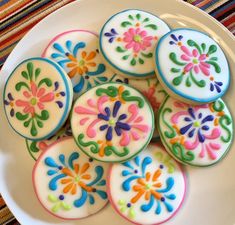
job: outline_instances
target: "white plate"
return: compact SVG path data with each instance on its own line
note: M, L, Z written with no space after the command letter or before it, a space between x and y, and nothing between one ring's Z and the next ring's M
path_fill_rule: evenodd
M234 47L235 41L233 36L223 27L217 22L205 13L180 0L84 0L75 2L66 6L47 17L33 28L19 43L7 60L1 71L0 90L0 148L1 152L0 161L0 191L13 213L20 222L27 225L56 224L97 224L95 225L108 224L117 225L130 223L125 221L112 210L111 206L107 207L99 213L89 218L78 221L64 221L57 219L50 215L41 207L34 194L31 179L31 172L34 163L26 150L25 144L23 139L14 133L7 123L3 110L2 93L5 82L9 74L18 63L25 58L35 56L39 56L43 49L51 38L63 31L73 29L87 29L98 32L105 20L113 14L119 11L130 8L136 8L146 10L159 16L167 22L172 28L185 27L192 27L208 33L222 46L228 58L232 71L231 78L232 76L231 85L229 91L225 98L232 111L233 116L235 119L235 106L233 96L235 96L234 80L235 72L235 51ZM225 159L216 166L204 169L188 169L189 184L188 195L182 209L168 224L180 225L184 224L197 225L222 225L231 225L235 224L235 181L234 177L235 165L235 146L233 145L231 150Z

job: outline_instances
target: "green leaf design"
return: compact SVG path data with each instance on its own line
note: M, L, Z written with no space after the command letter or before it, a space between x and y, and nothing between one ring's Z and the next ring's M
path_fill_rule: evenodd
M169 56L170 60L177 65L181 66L185 66L187 64L182 62L181 62L177 60L177 58L176 53L172 52L169 54Z
M38 67L35 71L35 79L36 81L41 72L41 69L39 68Z
M206 48L206 44L204 42L203 44L202 42L201 47L203 51L204 52Z
M209 48L208 53L207 51L207 55L210 55L216 52L217 50L217 46L215 45L211 45Z
M33 141L30 145L29 147L31 152L32 152L36 153L39 152L39 148L37 146L37 142L35 141Z
M51 210L53 211L51 212L57 213L59 210L61 206L60 202L59 202L53 206Z
M51 87L52 86L52 82L51 79L47 78L42 79L38 84L38 88L39 87L44 84L48 87Z
M77 139L78 143L79 146L80 144L80 147L89 147L91 152L95 154L97 154L99 151L99 147L97 143L93 141L85 142L83 140L84 136L85 135L81 133L81 135L80 133Z
M218 60L218 57L212 57L208 60L211 61L209 60L216 61Z
M23 123L24 127L29 127L30 124L32 120L32 118L30 118L30 119L26 121Z
M196 79L193 74L191 69L190 73L190 77L195 84L199 87L205 87L206 86L206 82L203 80L199 80L201 81L196 80Z
M35 127L35 122L36 121L32 120L32 124L30 132L32 136L37 136L38 132L36 126Z
M28 62L27 64L27 68L30 81L32 81L33 75L33 63L32 62Z
M26 120L29 116L29 114L25 114L23 115L22 113L18 112L16 114L16 118L21 121L22 121Z
M130 20L134 20L133 16L132 15L128 15L128 17Z
M176 86L180 85L183 79L183 75L182 74L178 76L173 79L172 83Z
M173 111L169 108L165 108L162 112L161 114L162 120L165 125L168 129L168 131L165 131L164 134L167 138L174 138L176 136L176 132L175 131L172 127L172 126L168 124L168 123L165 119L165 115L166 113L170 113Z
M133 208L132 206L129 211L129 212L128 216L132 219L134 219L136 217L136 213L134 209Z
M137 96L131 96L131 94L129 90L125 90L124 92L123 90L122 97L125 101L130 102L136 101L138 103L138 107L141 108L145 107L144 106L144 104L145 104L143 99Z
M150 21L148 20L150 19L146 17L143 21L143 23Z
M136 62L135 58L132 58L131 62L129 63L133 66L137 65L136 64Z
M96 91L96 95L101 96L104 94L109 96L110 97L116 97L118 94L118 89L116 87L112 86L108 86L107 89L102 88L98 88Z
M61 205L63 209L67 211L71 209L72 207L72 206L64 202L61 202Z
M141 16L142 15L138 13L139 14L136 14L137 21L138 20L140 20Z
M153 56L153 54L152 53L148 53L146 54L142 52L141 51L141 55L146 58L152 58Z
M138 60L140 64L144 64L144 60L140 58L138 59L140 60Z
M226 131L227 135L227 137L223 136L221 136L221 140L226 143L227 143L231 140L232 136L232 133L228 127L232 122L232 119L227 115L222 116L219 120L219 122L222 128Z
M126 55L122 57L123 60L127 60L128 59L130 55Z
M36 118L40 119L41 120L45 120L43 121L48 120L49 116L49 112L46 110L42 110L40 116L39 114L35 114Z
M172 153L179 159L183 161L189 161L189 162L194 160L195 157L194 153L193 153L190 151L185 151L185 149L181 144L177 143L175 143L174 145L173 143L172 149Z
M153 24L149 24L144 26L147 28L149 28L153 30L157 30L158 29L157 25Z
M126 147L123 148L123 152L119 152L115 146L107 146L104 148L104 152L106 156L110 156L110 155L114 154L120 157L123 157L129 154L130 150Z
M53 203L56 203L58 200L56 196L52 194L49 194L48 196L48 200Z
M186 85L187 87L191 87L191 84L190 77L187 77L186 81Z
M171 72L173 73L177 73L181 71L180 69L175 68L171 68Z
M122 53L127 51L127 50L119 46L117 46L116 49L117 52Z
M18 82L15 86L16 91L20 91L22 87L24 87L28 89L30 92L30 89L27 83L23 82Z
M43 124L40 120L36 120L37 124L37 125L39 128L43 128Z
M201 56L202 52L202 51L199 45L194 41L190 39L190 40L187 41L187 44L191 47L195 47L198 51Z
M29 79L28 75L26 71L22 71L21 73L22 77L23 77L28 80Z
M128 21L125 21L121 23L121 26L125 28L128 26L131 26L132 24L132 23Z
M212 104L213 109L217 112L219 112L223 111L225 106L223 102L219 100L218 100L213 103Z
M205 62L213 66L216 72L216 73L220 73L221 71L221 67L214 61L207 61Z

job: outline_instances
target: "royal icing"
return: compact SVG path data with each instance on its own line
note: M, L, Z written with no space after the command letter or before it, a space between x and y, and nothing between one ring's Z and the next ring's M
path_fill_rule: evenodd
M158 110L161 104L167 95L166 91L163 89L157 78L150 78L141 80L139 79L130 79L126 78L116 75L113 79L113 81L123 83L125 83L135 88L141 92L147 99L150 103L152 107L154 113L155 125L156 123L156 122ZM159 134L157 130L156 126L153 134L152 141L156 141L159 140Z
M39 58L30 58L19 64L11 74L6 83L4 91L4 106L6 115L9 122L12 127L17 133L30 140L41 140L46 139L55 134L65 122L68 116L71 107L73 95L72 87L71 83L66 74L58 65L49 59Z
M168 96L167 98L160 108L158 122L158 128L162 142L170 154L179 161L185 164L196 166L208 166L219 162L225 155L229 149L232 142L233 132L233 124L231 115L228 109L222 99L219 99L215 102L207 104L196 106L189 105L176 100Z
M63 137L72 136L72 133L70 124L70 120L67 120L67 121L59 131L54 135L47 139L40 141L33 141L26 139L26 146L31 157L35 160L37 160L40 155L52 144Z
M155 46L159 39L170 30L166 23L154 15L140 10L125 10L127 11L120 12L111 17L104 25L100 33L100 49L104 58L107 62L117 73L134 78L144 78L154 76L154 68L153 55Z
M161 38L156 49L155 59L156 63L159 81L161 82L163 86L169 93L169 94L178 99L190 103L200 104L214 101L220 97L225 93L229 86L230 74L229 67L225 56L219 45L211 38L205 34L195 30L189 29L177 29L170 32Z
M108 165L104 163L94 161L79 150L71 136L60 140L49 147L39 158L34 166L33 175L33 181L35 192L42 206L50 213L60 218L67 219L77 219L86 217L95 213L102 209L108 202L106 191L106 178Z
M141 93L135 89L125 84L115 83L108 83L106 84L100 85L91 89L78 98L74 105L71 121L72 131L78 146L89 156L98 160L109 162L117 162L124 161L134 156L147 146L152 137L154 126L154 118L152 108Z
M57 36L52 40L44 51L42 55L43 57L47 57L57 62L60 66L64 68L73 83L74 97L75 98L92 87L112 80L113 72L107 68L102 62L101 57L99 53L98 46L98 37L96 34L89 31L81 30L73 30L62 33Z
M113 164L110 170L108 180L108 195L111 203L119 214L128 220L136 224L159 224L167 221L177 212L183 202L186 190L186 183L184 173L180 167L165 151L161 145L155 145L151 144L135 158L122 164Z

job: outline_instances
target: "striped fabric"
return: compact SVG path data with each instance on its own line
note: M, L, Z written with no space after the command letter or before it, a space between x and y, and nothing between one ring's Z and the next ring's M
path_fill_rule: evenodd
M75 0L0 0L0 67L5 61L7 57L19 41L25 34L29 30L37 23L46 16L57 9ZM223 24L235 35L235 0L184 0L204 10L214 17ZM0 225L17 225L19 224L5 204L3 200L0 195Z

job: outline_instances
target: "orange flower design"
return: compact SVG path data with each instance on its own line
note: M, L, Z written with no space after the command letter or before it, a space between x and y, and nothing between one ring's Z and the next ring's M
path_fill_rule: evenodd
M156 188L160 188L162 185L162 183L158 181L158 177L159 178L161 174L161 170L159 169L158 168L152 176L152 179L151 177L151 173L149 172L146 173L145 178L138 178L137 181L138 184L134 185L133 188L134 191L138 193L131 199L131 203L136 203L144 194L145 200L149 200L151 195L153 195L155 199L161 200L162 196L161 194L156 191Z
M73 54L67 53L66 56L72 61L68 63L67 62L67 67L72 69L68 72L69 77L72 78L77 74L81 75L81 76L85 74L89 71L89 67L95 67L96 65L97 64L93 61L92 60L96 57L96 53L95 51L91 51L89 54L85 51L83 51L82 50L80 59L78 59L72 55Z
M61 184L65 184L66 185L63 190L64 193L68 193L69 192L73 195L77 193L77 187L80 187L84 189L88 192L91 192L95 190L91 187L86 185L82 180L87 180L91 179L91 175L86 173L90 166L90 164L88 163L86 163L80 168L79 164L74 164L74 172L72 171L68 168L64 168L61 170L63 174L65 174L70 177L69 178L65 178L61 180Z

